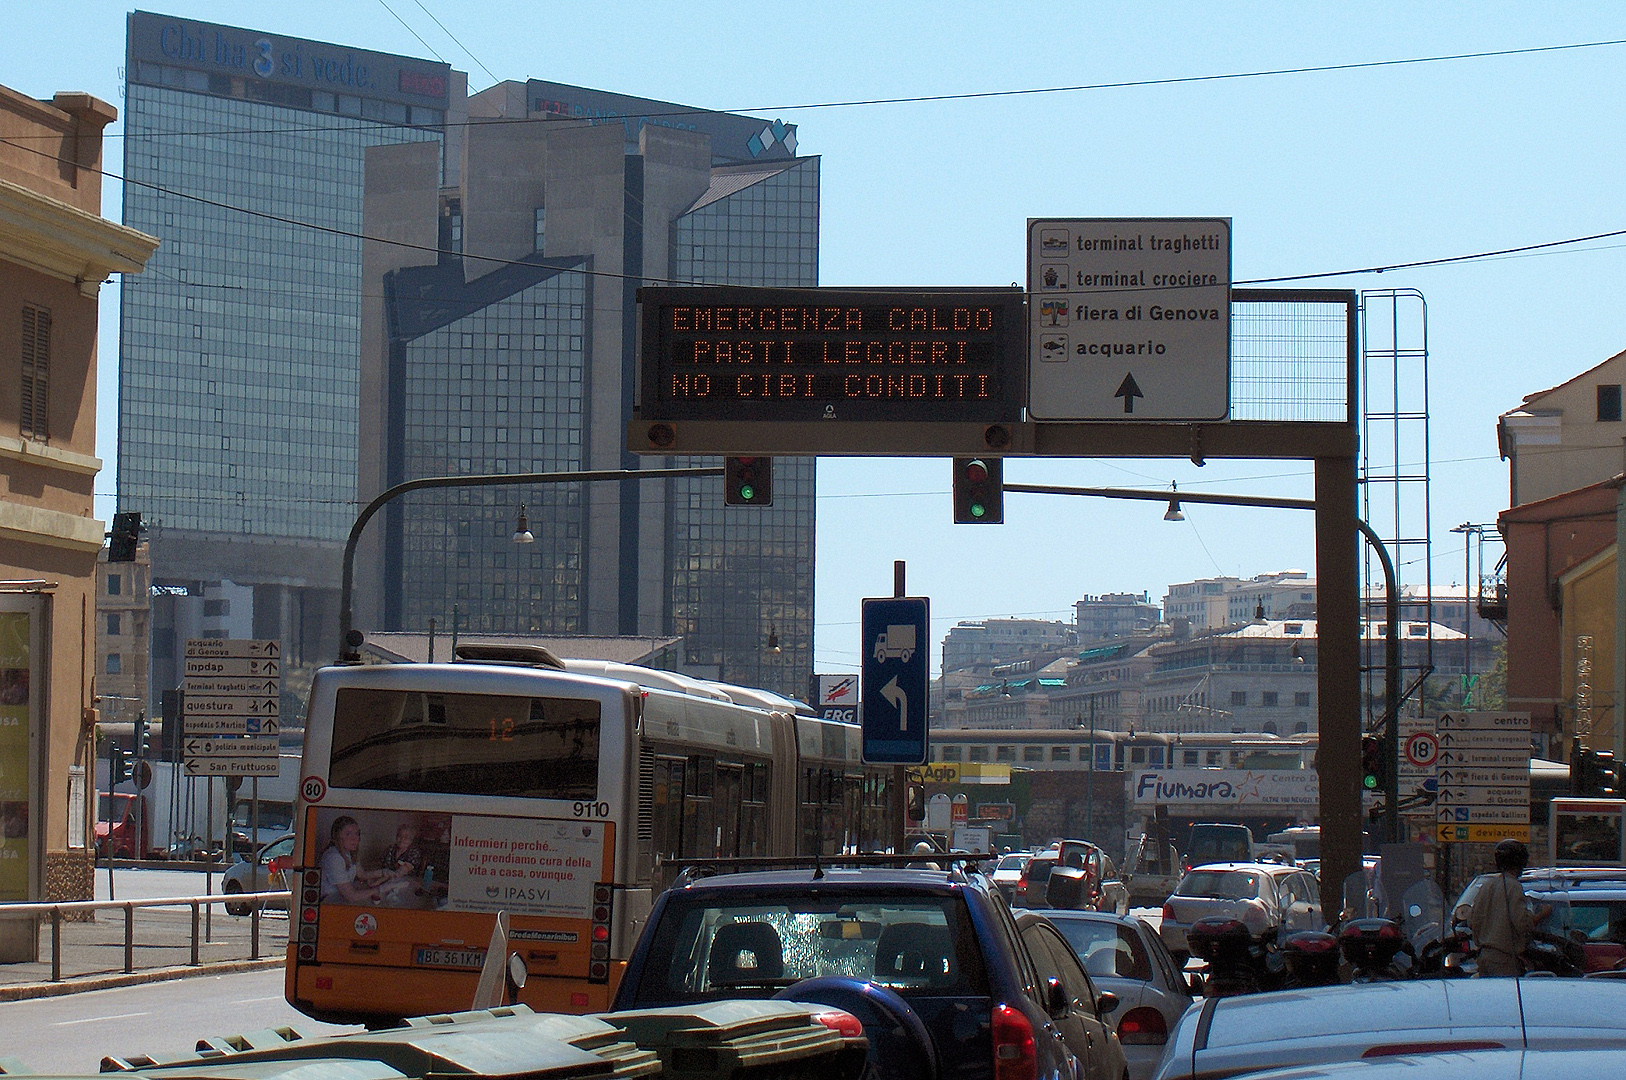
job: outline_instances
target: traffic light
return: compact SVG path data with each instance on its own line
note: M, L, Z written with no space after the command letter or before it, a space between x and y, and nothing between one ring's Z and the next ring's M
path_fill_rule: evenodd
M138 541L142 525L142 515L138 512L116 512L114 516L110 537L108 562L130 562L135 560Z
M906 819L915 822L923 821L925 817L925 795L924 784L909 784L907 788L906 807Z
M953 478L954 523L1003 523L1003 507L1002 458L955 458L953 462L954 473Z
M1614 797L1619 789L1616 768L1612 752L1598 751L1577 747L1573 772L1575 795L1589 797Z
M1384 752L1383 741L1378 735L1362 735L1361 748L1362 770L1362 787L1365 792L1382 793L1390 791L1392 787Z
M131 776L131 765L129 756L123 748L115 744L109 746L110 788L129 780Z
M145 760L148 754L149 740L149 727L145 713L141 711L136 719L134 727L135 743L134 756L138 759Z
M773 503L772 476L772 457L726 457L724 465L725 471L725 505L752 506L767 506Z

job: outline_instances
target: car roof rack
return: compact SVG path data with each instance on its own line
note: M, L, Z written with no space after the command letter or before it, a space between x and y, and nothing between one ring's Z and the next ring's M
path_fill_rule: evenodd
M993 852L933 852L774 856L745 856L710 858L657 858L656 866L673 865L681 868L672 887L682 887L719 873L782 869L812 869L815 879L822 878L827 868L885 868L946 870L955 881L968 881L967 866L998 857Z

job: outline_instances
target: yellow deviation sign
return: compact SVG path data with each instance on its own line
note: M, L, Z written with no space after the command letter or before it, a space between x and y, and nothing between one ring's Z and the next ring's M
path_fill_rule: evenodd
M1441 843L1456 842L1495 842L1505 838L1511 838L1526 843L1530 842L1530 829L1528 825L1501 824L1439 824L1437 838Z

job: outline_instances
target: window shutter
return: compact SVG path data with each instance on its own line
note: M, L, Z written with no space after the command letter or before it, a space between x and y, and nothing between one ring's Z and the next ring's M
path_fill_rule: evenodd
M51 318L50 312L46 309L25 305L23 309L21 392L21 435L43 441L48 438L48 394Z

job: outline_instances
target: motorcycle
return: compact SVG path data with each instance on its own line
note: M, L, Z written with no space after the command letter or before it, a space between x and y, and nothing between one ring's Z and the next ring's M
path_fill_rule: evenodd
M1208 964L1204 993L1208 998L1247 994L1275 988L1283 982L1283 962L1275 947L1276 929L1271 927L1256 937L1242 920L1227 916L1210 916L1198 920L1188 929L1187 938L1191 953Z
M1320 931L1298 931L1282 939L1279 950L1285 965L1285 988L1296 988L1333 985L1340 983L1340 952L1337 936Z

